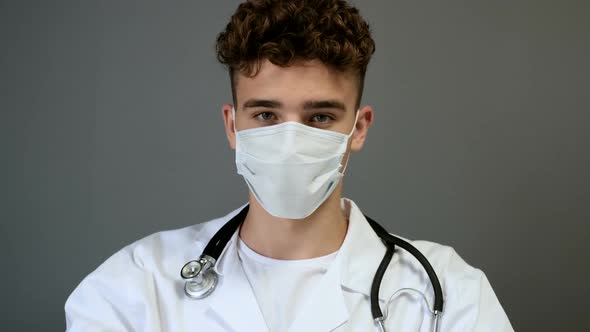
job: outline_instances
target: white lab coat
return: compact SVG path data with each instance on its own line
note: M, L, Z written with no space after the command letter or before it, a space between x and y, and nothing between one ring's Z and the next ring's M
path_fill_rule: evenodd
M222 218L180 229L156 233L127 246L112 256L82 281L66 301L65 308L67 332L140 331L191 331L198 332L243 331L264 332L268 330L253 293L239 262L236 247L237 231L225 248L215 268L220 275L218 287L210 296L202 300L189 299L184 293L184 282L180 276L180 269L187 261L197 258L215 232L240 210L239 209ZM349 213L349 227L344 241L333 263L314 292L309 292L307 303L297 315L288 332L367 331L378 331L371 317L369 294L373 277L386 249L353 201L342 199ZM464 262L452 248L425 241L412 241L414 245L426 256L439 276L443 290L445 303L440 323L440 331L487 331L494 332L513 331L509 321L484 274ZM429 310L433 302L433 290L428 277L421 265L408 253L398 248L383 280L379 297L382 310L387 313L385 324L388 331L432 331L432 315ZM426 306L421 294L414 291L398 291L407 288L419 290L429 302Z

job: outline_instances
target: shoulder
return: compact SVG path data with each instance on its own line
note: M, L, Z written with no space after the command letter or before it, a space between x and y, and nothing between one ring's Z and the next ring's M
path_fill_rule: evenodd
M237 213L238 209L223 217L181 228L157 232L136 241L117 251L81 281L67 299L65 304L66 322L69 331L84 331L98 321L104 322L104 330L130 330L129 324L134 326L132 322L119 319L123 317L136 317L138 312L144 317L157 317L158 295L161 287L170 287L170 291L175 292L180 280L180 269L188 261L198 257L213 234L228 220Z
M112 255L88 276L99 274L116 274L120 267L131 268L145 272L160 273L166 273L167 267L171 267L178 261L183 261L186 259L193 259L199 256L209 240L227 221L241 209L237 209L222 217L181 228L161 231L146 236L127 245ZM178 275L176 270L174 276Z
M123 248L117 253L102 265L107 267L111 262L111 258L115 258L113 264L117 261L116 255L122 256L117 260L126 260L144 271L156 272L166 274L171 268L175 268L178 263L184 264L186 259L194 259L199 256L209 240L213 235L229 218L226 216L193 225L177 229L167 230L154 233L132 243ZM174 277L178 276L178 271L174 271Z
M455 316L461 319L451 320L447 319L447 328L441 327L441 330L499 331L513 331L510 323L484 272L480 269L468 264L453 247L428 241L408 241L419 250L428 260L435 270L440 281L444 296L444 308L443 313L444 317ZM419 264L413 258L407 257L411 254L404 253L400 259L403 261L408 260L413 260L413 264Z
M472 266L465 261L454 248L450 246L429 241L420 240L408 241L421 252L428 260L442 280L441 283L444 281L448 283L461 282L480 279L483 274L481 270Z
M429 241L419 240L407 241L418 249L427 259L435 271L443 289L445 297L449 300L454 298L458 298L463 294L474 291L479 288L485 276L483 271L467 263L453 247ZM414 266L421 271L421 274L426 277L426 273L417 260L409 252L403 251L400 254L400 262Z
M145 272L167 274L169 269L167 268L175 267L175 263L184 259L193 259L198 256L210 238L224 223L227 219L226 216L181 228L161 231L146 236L127 245L115 253L104 262L94 271L89 275L98 274L110 274L122 267L129 268L133 267L134 270ZM174 273L175 277L179 273Z

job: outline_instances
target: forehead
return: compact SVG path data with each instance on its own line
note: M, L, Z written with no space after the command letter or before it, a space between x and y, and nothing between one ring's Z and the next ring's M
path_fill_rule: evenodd
M331 99L340 101L351 108L355 105L359 88L359 81L358 74L350 71L341 71L328 66L317 60L303 61L296 62L286 67L277 66L266 60L262 60L260 69L255 76L250 77L240 72L236 72L234 78L236 101L238 105L251 98L280 100L283 104L295 106L309 100Z

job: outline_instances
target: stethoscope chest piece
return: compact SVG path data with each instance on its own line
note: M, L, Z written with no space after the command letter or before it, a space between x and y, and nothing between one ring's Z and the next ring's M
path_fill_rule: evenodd
M213 258L203 255L197 260L191 261L185 264L181 270L181 277L186 280L184 289L187 296L193 299L202 299L210 295L216 287L218 282L218 275L212 268L215 262Z

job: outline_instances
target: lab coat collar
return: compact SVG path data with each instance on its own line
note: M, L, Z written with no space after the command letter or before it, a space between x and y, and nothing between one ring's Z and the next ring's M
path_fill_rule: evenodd
M220 276L217 288L212 294L208 307L208 313L220 325L228 325L233 330L241 330L244 326L253 331L268 331L265 321L257 303L256 299L239 260L237 245L239 231L236 231L222 252L215 267ZM302 305L302 310L289 328L288 332L330 331L347 322L349 316L341 286L341 270L333 266L339 264L333 264L312 291L310 289L306 304Z
M355 203L351 200L347 198L341 198L341 207L343 211L348 218L348 226L344 241L335 259L334 265L338 265L342 266L341 273L343 285L368 295L370 294L370 284L373 274L380 262L384 254L386 249L381 240L369 225L364 215ZM237 258L237 248L236 244L239 237L239 227L222 251L214 268L219 275L224 275L236 263L240 263L233 258ZM226 216L224 223L230 220L242 210L248 204L244 204ZM365 280L370 275L371 280L367 286Z
M386 248L382 241L371 227L363 214L356 204L350 199L342 198L342 207L349 220L347 232L345 238L338 254L342 256L340 268L342 277L342 286L351 291L360 293L369 297L372 283L374 275L386 251ZM384 295L389 293L388 286L383 282L382 284L379 298L384 301L390 297ZM390 265L395 263L396 257L395 254Z
M347 321L349 314L344 298L343 290L359 293L369 297L374 275L386 251L385 245L373 230L357 205L351 200L342 198L342 207L349 220L346 235L333 263L324 276L315 291L311 292L308 302L291 327L288 332L311 331L330 331ZM241 266L237 251L238 231L236 231L222 252L215 267L216 272L220 275L220 283L212 295L209 309L218 316L219 321L231 325L236 331L246 325L257 331L268 331L253 292ZM396 248L396 253L393 257L380 288L379 299L382 305L388 302L392 294L405 287L422 288L408 280L400 280L388 277L396 273L392 270L399 270L400 252L404 251ZM226 216L226 222L240 211L245 205Z
M342 286L350 291L361 293L370 298L371 288L374 276L386 251L386 247L381 239L372 228L364 215L355 203L351 200L343 198L342 202L343 208L349 217L349 223L347 233L339 253L342 257L341 269L342 281ZM428 277L420 263L410 254L397 246L394 254L381 283L379 297L382 306L390 301L394 295L403 290L412 289L421 293L432 304L434 300L434 292ZM414 271L412 278L407 275L407 271Z
M371 228L363 214L357 206L352 200L345 198L341 198L341 207L348 219L348 224L347 233L335 260L336 263L340 262L342 267L341 274L346 282L345 286L351 286L359 284L357 280L364 281L367 273L370 274L376 269L386 249L381 240ZM213 269L219 274L223 276L233 266L236 261L233 256L237 256L237 249L236 245L239 235L239 228L233 235L223 249ZM230 220L242 210L247 204L245 204L233 211L224 218L224 223ZM367 287L353 287L353 289L369 295L370 291L370 283ZM369 271L366 270L366 264L371 265ZM375 269L372 268L374 264Z
M236 244L238 240L239 234L239 228L234 233L226 245L223 249L214 267L215 272L220 276L224 276L235 264L240 264L237 255L237 248ZM244 208L249 204L246 203L226 216L224 223L227 222L237 215ZM224 225L222 224L220 227Z

